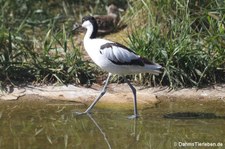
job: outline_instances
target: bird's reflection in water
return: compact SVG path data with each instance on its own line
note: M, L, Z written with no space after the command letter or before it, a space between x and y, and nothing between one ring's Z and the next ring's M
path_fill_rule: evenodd
M111 146L109 142L105 133L100 126L99 124L98 126L98 124L92 116L91 114L87 113L88 116L95 125L99 130L103 136L103 137L105 141L108 146L109 149L111 149Z
M110 143L108 139L109 137L102 128L100 124L99 126L99 124L94 118L91 114L87 114L87 115L93 123L98 129L102 135L104 139L104 140L106 143L109 149L110 149L112 148ZM135 138L136 141L140 140L139 139L139 134L137 134L137 121L139 120L135 119L131 119L133 120L129 120L132 124L133 126L132 133L131 131L131 136ZM132 122L133 121L133 124Z

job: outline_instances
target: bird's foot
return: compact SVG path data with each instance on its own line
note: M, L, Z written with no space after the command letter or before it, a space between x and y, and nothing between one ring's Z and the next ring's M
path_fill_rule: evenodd
M134 115L128 116L128 119L136 119L140 117L140 116L136 114Z

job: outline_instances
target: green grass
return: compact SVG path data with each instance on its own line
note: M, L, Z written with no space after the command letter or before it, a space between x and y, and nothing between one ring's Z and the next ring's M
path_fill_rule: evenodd
M225 21L225 5L223 0L218 0L214 1L210 0L196 2L192 0L188 1L183 0L179 1L162 0L158 1L146 0L121 0L117 1L109 0L103 0L93 1L89 0L81 1L50 1L48 2L39 0L19 1L1 0L0 6L0 88L4 88L5 85L10 84L14 85L32 83L36 84L61 83L89 84L103 74L91 63L83 59L82 48L75 43L74 39L69 35L74 22L79 22L82 16L89 14L100 14L105 12L105 6L113 2L119 5L123 8L127 8L125 16L123 16L123 22L128 24L129 32L129 46L141 55L146 57L150 60L160 63L164 68L163 73L159 76L154 76L147 74L141 74L134 76L134 80L146 85L167 85L171 87L177 87L202 86L217 83L225 83L225 35L224 31Z
M13 84L18 83L27 83L31 82L42 83L53 83L57 82L64 83L87 83L84 81L89 79L87 78L91 78L88 71L89 63L83 60L82 59L82 55L79 49L72 44L72 48L68 48L67 41L71 41L73 44L73 38L68 39L65 35L65 31L64 29L56 34L52 35L51 30L48 31L44 39L42 44L39 45L42 46L37 53L34 48L33 42L29 42L17 36L13 36L10 32L1 38L2 48L0 52L1 57L0 58L1 69L0 74L2 80L9 82Z
M129 46L141 55L146 57L153 61L160 63L164 68L163 74L158 77L154 77L150 75L142 75L140 81L153 84L169 85L171 87L183 87L198 86L198 87L212 84L225 82L225 28L224 30L225 22L225 5L224 1L211 1L203 2L199 1L199 4L194 4L195 1L175 1L163 0L155 2L148 0L143 0L139 1L133 1L133 3L128 14L128 17L132 17L137 21L133 21L133 30L129 35ZM140 29L135 29L137 25Z

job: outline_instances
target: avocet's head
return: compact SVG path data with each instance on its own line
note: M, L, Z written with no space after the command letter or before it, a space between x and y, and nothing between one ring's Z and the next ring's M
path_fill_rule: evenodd
M86 16L82 18L82 25L74 24L73 28L73 32L74 31L80 28L80 27L85 28L88 30L86 34L88 34L86 35L91 37L89 38L95 38L97 34L98 28L97 22L96 21L94 17L90 16Z
M87 28L87 29L91 27L95 28L96 30L98 27L98 26L95 18L91 16L86 16L82 18L82 27Z
M93 28L91 27L96 28L98 28L97 22L95 18L91 16L86 16L82 18L82 21L81 25L77 23L76 22L73 26L73 30L76 30L82 27L88 29L89 28Z

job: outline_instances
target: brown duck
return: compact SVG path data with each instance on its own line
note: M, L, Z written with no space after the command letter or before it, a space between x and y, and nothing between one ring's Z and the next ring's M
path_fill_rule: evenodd
M119 22L120 18L119 12L121 11L125 11L123 9L119 8L113 4L112 4L107 7L106 6L107 14L108 15L98 15L94 16L97 22L98 26L98 33L106 34L111 32L114 31L117 26L118 22Z

